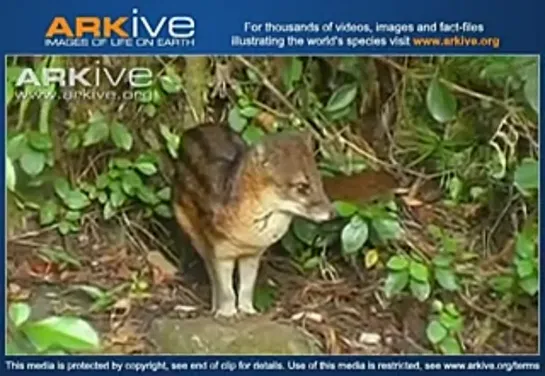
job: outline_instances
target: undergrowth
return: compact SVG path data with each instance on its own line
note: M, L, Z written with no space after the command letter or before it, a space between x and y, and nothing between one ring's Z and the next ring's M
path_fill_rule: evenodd
M310 128L319 142L317 160L324 175L354 174L369 168L385 168L407 178L437 181L443 193L442 204L454 208L471 206L480 209L480 220L491 224L484 226L485 246L472 249L442 222L416 230L436 251L432 254L406 239L415 228L407 225L407 201L395 199L370 203L336 202L339 219L321 225L297 218L281 243L295 266L303 273L321 272L324 278L335 278L338 257L349 265L384 271L383 295L390 300L407 295L429 306L430 312L426 335L433 350L451 354L464 352L464 313L460 296L473 293L475 286L487 286L487 295L515 306L521 297L530 296L537 305L538 284L537 233L538 148L537 141L537 62L535 58L503 57L434 57L401 58L311 57L228 59L232 72L225 120L251 146L267 134L289 128ZM169 163L175 162L177 148L187 124L165 121L164 114L188 97L183 76L184 58L143 58L137 63L153 70L151 85L137 89L131 101L111 104L103 100L88 101L82 116L78 102L62 99L63 87L43 81L43 68L71 67L76 59L57 57L27 58L8 59L7 78L8 137L6 161L6 182L11 198L22 211L34 213L40 226L55 228L62 236L80 232L89 217L110 221L129 213L143 222L172 217ZM68 324L62 317L28 324L29 308L20 302L10 307L10 317L17 329L30 334L49 329L52 322L62 329ZM482 275L479 265L500 252L503 244L511 239L514 249L507 265ZM381 131L380 149L360 132L360 119L369 113L376 119L372 131ZM500 223L510 231L506 239L494 240ZM76 320L74 324L91 336L84 324ZM48 345L38 341L40 351L45 351ZM115 57L119 69L124 59ZM127 90L126 82L115 90Z

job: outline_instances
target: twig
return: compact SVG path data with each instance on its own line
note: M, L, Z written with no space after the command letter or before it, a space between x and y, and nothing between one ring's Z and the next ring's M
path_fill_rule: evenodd
M460 292L459 296L466 305L473 310L478 312L484 315L492 318L501 324L507 327L518 331L533 337L538 337L537 329L535 329L520 325L517 325L506 319L499 316L492 312L490 312L483 308L477 306L461 293Z
M259 78L265 87L270 91L291 111L302 121L313 134L317 138L322 141L325 137L317 131L312 125L292 103L284 96L280 90L276 88L264 74L258 68L245 58L241 56L234 57L248 68L252 70Z
M506 109L511 112L513 111L513 107L503 101L491 96L483 94L467 88L461 86L443 78L439 78L439 81L445 85L458 92L478 99L489 101L502 107ZM406 74L411 75L411 77L418 79L427 79L432 78L435 74L430 74L416 73L405 67L387 58L381 57L377 57L378 60L385 63Z

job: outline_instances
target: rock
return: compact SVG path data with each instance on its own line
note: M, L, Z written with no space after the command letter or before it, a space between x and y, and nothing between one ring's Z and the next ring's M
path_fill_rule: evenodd
M265 317L243 318L232 324L223 323L208 316L192 319L157 318L152 324L150 330L150 338L157 346L159 353L166 354L279 354L294 355L319 354L320 351L316 340L301 330L293 326L274 322Z

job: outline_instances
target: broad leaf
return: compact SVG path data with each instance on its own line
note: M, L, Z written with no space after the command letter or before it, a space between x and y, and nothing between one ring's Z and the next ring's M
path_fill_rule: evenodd
M133 143L133 138L131 134L124 124L122 124L116 121L112 124L110 129L111 135L112 140L117 147L126 151L130 151L132 147Z
M47 200L40 208L40 225L45 226L50 224L54 222L56 218L59 209L57 203L53 200Z
M458 288L457 279L455 274L452 269L446 268L435 268L435 278L440 285L445 289L451 291L456 291Z
M30 324L25 327L25 333L36 347L38 351L42 352L54 347L60 347L66 350L77 351L87 351L98 350L100 345L98 334L87 322L79 318L69 317L52 316L43 320Z
M441 123L447 122L452 120L456 117L457 109L457 102L455 97L445 85L439 81L438 77L434 77L429 85L426 96L426 101L427 107L430 113L435 120Z
M447 337L440 343L439 347L440 349L443 354L452 355L458 355L462 353L460 345L457 339L451 336Z
M354 215L358 210L358 208L356 205L349 202L339 201L335 201L333 204L338 214L342 217L350 217Z
M367 222L357 215L356 215L351 218L349 223L344 227L341 233L341 238L343 253L346 254L353 254L359 251L363 246L368 239L369 233Z
M409 281L409 273L406 269L401 271L395 271L389 273L385 282L384 289L385 297L390 298L399 293L406 287Z
M426 329L426 335L429 341L433 344L437 344L445 339L448 333L447 329L439 322L436 320L432 320L428 325Z
M25 173L26 173L30 176L37 176L43 171L45 167L46 157L44 153L40 151L35 150L28 148L24 152L21 157L20 161L21 167Z
M355 99L357 94L358 88L356 84L345 84L337 89L332 95L328 101L325 107L325 111L332 113L336 112L345 108L351 104Z
M241 132L246 126L248 122L246 118L242 116L238 107L233 107L229 112L228 117L228 121L230 128L237 132Z
M21 302L13 303L9 306L9 318L17 328L18 327L25 323L29 318L31 313L31 309L29 305Z
M515 172L514 179L516 186L525 193L529 190L536 190L539 188L538 169L538 162L532 159L526 158L521 163L517 168Z
M425 282L421 282L411 278L410 283L410 288L412 293L415 298L422 302L426 300L430 295L431 291L431 287L429 283L427 281Z
M63 200L66 205L72 210L79 210L83 209L91 204L90 200L84 193L79 190L75 190L69 192Z
M11 159L7 155L6 158L6 186L10 191L14 191L15 189L16 184L17 180L16 177L16 173Z
M83 146L87 147L93 145L98 144L98 143L107 139L110 131L108 125L104 119L99 119L101 120L90 123L83 136Z
M31 147L36 150L41 151L50 151L53 147L53 143L49 135L35 131L31 131L28 135L28 141Z
M390 258L387 264L387 266L389 269L397 271L407 269L409 265L409 260L404 256L395 255Z

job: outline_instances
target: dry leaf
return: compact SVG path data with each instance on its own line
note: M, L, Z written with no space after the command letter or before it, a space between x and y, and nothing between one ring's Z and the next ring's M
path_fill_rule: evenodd
M412 207L422 206L424 204L421 200L408 196L402 196L402 199L407 206Z
M153 269L153 274L154 284L161 284L165 279L169 280L173 279L176 274L178 270L174 265L170 262L158 251L152 251L148 253L147 258L148 263L152 265Z

